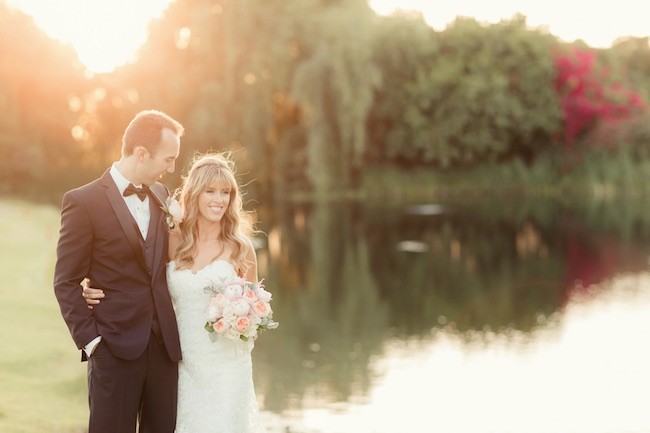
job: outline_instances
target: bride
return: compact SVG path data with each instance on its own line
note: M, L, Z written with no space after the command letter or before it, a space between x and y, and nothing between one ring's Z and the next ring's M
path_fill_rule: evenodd
M182 185L180 200L184 213L184 220L169 233L169 261L167 269L168 286L176 315L182 352L182 360L179 367L176 433L251 433L264 432L253 387L251 353L254 343L228 339L222 335L209 333L203 328L206 320L204 311L210 295L203 290L212 282L238 276L253 282L257 281L257 259L250 240L251 227L243 210L241 196L233 172L232 162L219 154L209 154L196 159ZM99 296L86 296L89 305L97 303ZM87 295L94 289L85 289Z

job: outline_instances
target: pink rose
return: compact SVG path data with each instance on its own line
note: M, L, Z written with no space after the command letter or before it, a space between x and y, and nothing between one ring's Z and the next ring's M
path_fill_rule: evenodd
M258 317L262 318L266 317L270 314L271 310L269 304L266 303L260 300L257 300L252 306L253 311Z
M235 323L237 330L243 333L249 328L250 322L248 318L248 317L243 316L237 318Z

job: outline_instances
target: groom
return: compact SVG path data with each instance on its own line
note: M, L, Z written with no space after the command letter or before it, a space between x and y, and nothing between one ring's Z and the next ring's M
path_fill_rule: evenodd
M165 216L160 207L168 195L166 187L156 181L166 172L172 173L179 153L182 125L164 113L151 110L138 113L125 130L122 141L122 156L99 179L65 194L62 201L61 225L54 279L54 289L63 317L78 348L82 349L82 361L88 360L88 385L90 412L89 433L133 433L138 422L142 433L172 433L175 427L177 396L178 361L182 358L175 316L167 287L165 265L168 240ZM86 276L106 293L106 299L90 311L80 293L80 284Z

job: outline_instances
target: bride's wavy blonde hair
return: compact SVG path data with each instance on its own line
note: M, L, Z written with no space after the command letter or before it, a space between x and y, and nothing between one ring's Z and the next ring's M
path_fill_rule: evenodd
M184 211L184 218L180 226L180 242L174 256L178 269L186 269L191 267L197 252L196 245L198 234L198 219L199 215L198 202L200 194L215 183L227 185L230 189L230 201L221 220L221 231L219 237L225 247L230 247L232 252L230 259L239 275L244 275L251 265L246 259L246 254L250 244L250 239L253 229L249 215L243 209L242 198L234 174L234 162L225 154L207 154L197 156L192 163L188 174L183 180L180 196L180 203Z

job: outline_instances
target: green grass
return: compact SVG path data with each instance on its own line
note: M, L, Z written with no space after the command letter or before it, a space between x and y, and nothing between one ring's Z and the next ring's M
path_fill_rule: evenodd
M52 288L52 278L59 224L59 210L53 206L36 205L13 200L0 200L0 299L0 431L4 433L30 433L34 432L75 433L86 431L87 420L86 365L79 362L79 353L76 349L62 318Z

